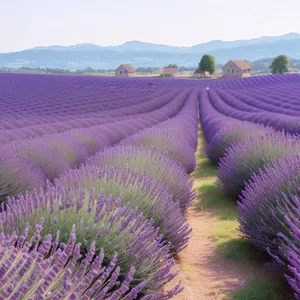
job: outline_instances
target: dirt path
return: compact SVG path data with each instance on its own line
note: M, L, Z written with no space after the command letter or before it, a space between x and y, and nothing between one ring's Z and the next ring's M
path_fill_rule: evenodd
M266 269L262 263L244 263L233 259L217 258L216 252L217 246L211 234L217 220L216 214L209 209L200 211L195 208L199 199L187 211L187 218L193 230L188 246L182 252L178 254L177 261L179 272L175 282L170 283L169 287L174 286L180 279L185 290L173 299L178 300L193 300L232 299L231 293L243 286L246 281L254 277L259 278L268 278L272 277L274 273ZM195 187L206 182L212 184L216 179L212 177L198 177L193 173L195 180ZM198 158L204 151L205 145L201 136L199 146L197 153ZM201 174L201 167L197 170L197 174ZM199 197L201 202L201 194L197 196Z

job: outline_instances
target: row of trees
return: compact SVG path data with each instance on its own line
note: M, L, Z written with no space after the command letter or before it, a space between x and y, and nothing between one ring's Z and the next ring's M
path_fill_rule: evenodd
M270 64L270 69L272 74L280 74L287 73L290 62L289 58L285 55L280 55L276 57L275 57L271 65ZM211 75L215 73L216 67L216 62L215 57L211 55L206 54L202 56L201 60L198 65L198 67L201 71L206 72L207 72Z

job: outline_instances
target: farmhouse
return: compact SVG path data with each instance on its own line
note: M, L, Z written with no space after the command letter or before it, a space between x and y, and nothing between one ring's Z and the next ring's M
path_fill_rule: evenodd
M165 67L164 69L163 67L163 72L162 74L167 77L175 77L176 71L177 73L177 68L175 67Z
M225 64L222 69L222 73L223 77L242 77L249 76L251 71L251 67L246 60L231 60Z
M193 78L211 78L211 76L208 72L200 70L201 69L197 69L193 74L193 76L192 74Z
M115 71L115 76L121 76L125 77L134 76L136 75L136 69L132 66L129 64L121 64Z

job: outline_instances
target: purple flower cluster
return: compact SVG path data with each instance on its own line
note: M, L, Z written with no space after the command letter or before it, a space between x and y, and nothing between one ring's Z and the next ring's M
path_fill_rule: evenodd
M223 127L222 126L218 132L214 135L210 142L207 146L206 153L211 162L217 165L222 157L224 157L227 148L233 145L234 143L241 142L244 138L252 136L264 136L268 132L274 132L273 128L267 128L261 125L255 124L249 122L243 121L244 122L237 121L235 122L231 122Z
M271 83L267 86L250 86L246 89L211 89L201 92L200 99L200 119L205 137L208 143L207 156L213 163L218 164L218 176L225 193L235 199L239 198L238 205L238 217L242 233L259 249L267 253L275 263L285 268L287 279L294 291L296 299L300 299L300 237L299 233L300 227L299 219L300 209L299 191L300 181L300 144L299 140L300 124L299 118L300 114L300 91L298 83L294 81L287 82L283 81L279 84Z
M4 182L0 187L0 195L4 198L9 195L14 195L13 191L20 192L32 189L37 186L43 186L46 178L50 180L58 176L67 170L77 166L85 161L88 157L109 146L116 144L122 140L138 131L152 126L175 116L183 105L189 93L186 90L166 102L163 98L163 107L160 102L156 103L159 109L146 113L141 109L142 114L137 114L128 119L111 122L101 125L69 130L58 134L48 134L31 139L25 139L11 142L2 146L0 152L5 153L2 158L4 166L11 169L12 175L8 173L4 172L0 174ZM23 180L16 181L13 171L21 168L23 174L29 174L33 168L40 169L40 175L32 176L39 179L30 181L30 176L23 184ZM19 164L20 159L24 160L24 164Z
M189 146L189 144L185 137L181 134L174 131L163 129L151 128L140 132L122 141L120 145L128 145L141 146L158 149L158 150L165 151L168 155L176 160L186 169L189 174L194 170L196 165L195 154L195 150Z
M0 149L1 157L0 188L2 203L0 207L0 275L0 297L19 299L66 298L79 299L169 299L181 292L180 283L169 291L161 288L176 276L172 256L186 246L191 232L183 210L191 204L195 195L192 188L193 182L188 174L195 169L195 153L197 146L198 112L198 91L188 88L153 88L151 81L144 88L129 81L117 78L72 77L67 76L4 75L5 86L0 85L0 98L3 102L3 110L0 114ZM158 85L169 83L158 80ZM12 88L17 83L18 89Z
M286 267L288 280L295 291L298 300L300 296L300 280L299 275L300 267L299 263L300 259L300 237L299 233L300 229L299 219L300 209L299 192L300 180L300 156L286 156L267 165L251 178L242 194L241 199L238 204L238 214L241 230L250 240L253 244L261 250L269 253L276 263Z
M59 231L58 242L67 243L68 236L75 237L75 227L76 229L76 240L81 243L78 251L83 252L90 246L97 252L103 248L108 259L113 259L114 255L118 252L118 264L123 272L128 272L133 265L136 269L136 278L147 279L146 290L156 291L166 282L173 278L177 274L170 272L174 262L170 258L169 247L163 240L163 235L159 234L159 228L155 228L151 220L144 219L143 214L139 212L137 207L130 209L130 204L122 205L122 198L105 197L101 192L98 198L82 189L77 191L67 189L60 185L49 186L44 193L42 188L39 194L36 190L33 195L27 195L8 199L5 210L1 211L1 231L12 235L15 231L19 235L26 231L26 239L34 241L37 233L31 230L36 226L38 233L45 238L50 235L55 237Z
M169 157L167 152L163 152L153 148L148 148L141 146L115 146L117 147L108 148L92 157L87 161L87 165L93 165L101 167L105 167L107 165L124 167L128 166L134 170L141 173L145 172L157 180L161 180L171 194L174 201L179 200L181 209L187 208L191 204L195 197L195 193L193 190L193 180L188 175L185 169L175 160Z
M238 214L241 230L257 247L264 251L268 248L277 255L278 245L277 235L279 232L289 237L289 231L284 220L286 216L294 215L296 204L293 200L295 196L300 196L300 156L289 155L283 158L274 160L269 164L265 166L252 176L241 195L238 204ZM282 209L277 209L279 204Z
M62 185L62 186L78 190L84 187L91 193L97 197L101 194L108 196L119 197L122 193L122 205L126 205L129 203L132 208L138 207L143 214L144 218L153 219L153 223L155 227L159 227L165 238L170 244L172 250L177 252L183 249L187 244L191 230L181 209L179 201L173 201L172 197L161 180L157 181L146 173L139 173L127 167L118 167L106 166L103 168L93 166L83 166L79 169L72 170L64 174L59 178L55 182L57 186ZM90 206L89 211L93 208Z
M300 142L298 137L293 136L289 136L283 133L277 132L273 133L267 133L264 135L252 136L248 137L226 149L225 156L221 158L218 170L218 177L221 185L225 193L233 198L237 198L245 186L247 181L251 178L252 174L256 172L265 165L269 163L274 159L283 157L290 154L300 154Z
M0 233L0 252L1 256L0 265L0 293L2 298L19 299L90 299L99 299L104 297L107 299L135 299L148 284L147 280L143 280L138 284L132 285L136 280L136 271L134 267L130 267L128 273L124 276L120 277L121 273L121 269L118 265L118 255L116 252L111 258L107 258L102 248L97 254L95 242L92 242L84 257L80 251L81 244L76 242L76 231L74 226L70 235L66 243L58 243L60 233L58 230L54 241L51 235L47 235L42 240L40 233L43 229L42 225L37 224L35 232L33 237L28 243L27 238L29 227L26 227L22 235L18 236L15 232L11 235ZM180 292L180 287L175 287L170 293L159 298L156 293L150 293L141 299L166 299Z

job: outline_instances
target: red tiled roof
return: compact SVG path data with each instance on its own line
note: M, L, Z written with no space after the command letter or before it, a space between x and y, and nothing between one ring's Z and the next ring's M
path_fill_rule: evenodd
M164 70L164 74L168 75L172 75L176 73L177 72L177 68L173 67L165 67Z
M119 67L119 68L122 67L126 70L127 70L128 73L132 73L136 72L136 69L132 66L129 64L121 64Z
M251 67L246 60L231 60L231 62L237 66L239 68L243 70L250 69L251 69Z

